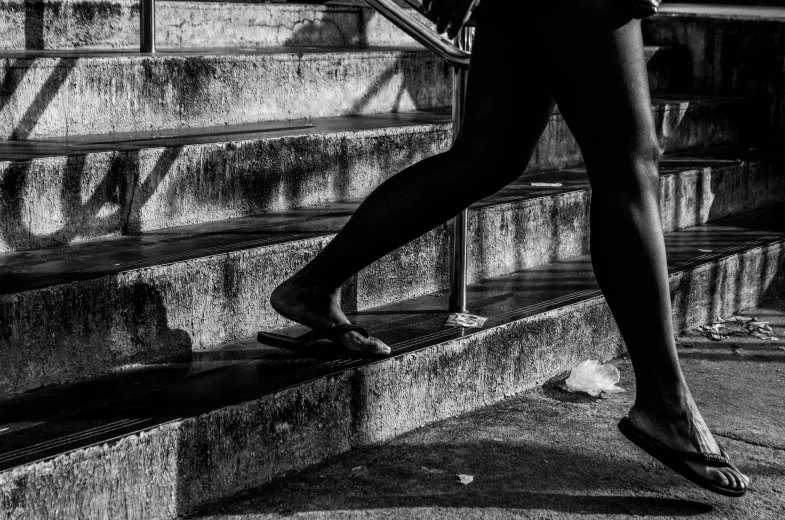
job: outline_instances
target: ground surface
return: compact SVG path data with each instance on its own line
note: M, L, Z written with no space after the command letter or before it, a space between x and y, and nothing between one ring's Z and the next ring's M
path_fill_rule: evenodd
M785 297L740 313L770 322L779 341L734 337L717 343L690 331L680 337L680 356L698 403L715 434L737 464L752 480L751 491L742 499L729 499L705 492L655 462L620 435L615 425L632 403L634 384L628 359L615 360L622 374L620 385L628 391L602 399L561 391L562 376L540 388L470 414L431 425L382 445L349 454L227 502L202 514L200 518L245 520L286 517L320 519L431 518L435 519L578 518L693 518L778 519L785 516ZM459 484L457 474L473 475L473 483Z

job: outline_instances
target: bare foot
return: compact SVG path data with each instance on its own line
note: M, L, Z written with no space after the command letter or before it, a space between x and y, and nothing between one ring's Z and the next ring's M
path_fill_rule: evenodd
M654 439L674 450L688 452L700 452L720 454L720 449L704 421L689 393L684 404L679 406L667 405L651 405L641 406L637 402L629 412L629 419L634 426ZM750 481L748 477L733 468L716 468L703 463L689 461L685 462L698 474L721 486L740 491L747 488Z
M337 302L337 292L328 293L313 286L300 284L289 279L281 284L273 291L270 300L273 309L286 318L316 330L322 330L339 325L351 323L340 308ZM342 334L336 338L349 350L366 353L378 356L386 356L390 354L390 348L380 340L372 337L366 338L356 331Z

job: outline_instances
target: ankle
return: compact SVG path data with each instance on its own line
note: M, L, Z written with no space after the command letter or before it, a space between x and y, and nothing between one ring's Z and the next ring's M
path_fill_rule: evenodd
M684 384L677 387L671 387L665 390L651 391L642 391L638 390L634 407L651 415L662 417L671 417L675 418L684 415L694 408L694 401L688 387Z
M341 284L336 287L315 280L306 274L302 274L302 272L298 272L281 284L282 287L310 296L320 296L337 297L341 288Z

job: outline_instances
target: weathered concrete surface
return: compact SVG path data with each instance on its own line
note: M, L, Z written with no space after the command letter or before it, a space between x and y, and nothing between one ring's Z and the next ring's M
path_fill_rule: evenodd
M130 363L154 359L177 352L208 349L229 340L251 336L261 328L279 328L286 324L266 303L274 287L312 259L330 239L332 235L267 246L141 269L103 278L0 296L0 394L12 394L38 387L82 379ZM469 280L486 279L588 253L590 191L584 190L523 200L519 190L513 199L500 204L474 208L469 217ZM661 191L664 226L670 231L770 205L785 196L785 180L781 163L763 161L671 173L664 176ZM342 305L348 310L365 309L447 288L448 227L442 226L376 262L348 283L342 295ZM711 305L742 305L734 301Z
M644 20L642 24L644 39L647 44L678 45L688 48L691 61L691 78L690 91L732 94L752 97L756 102L756 113L775 128L781 130L785 127L785 29L785 8L770 8L762 15L751 7L714 8L686 5L670 11L668 6L664 6L662 13Z
M594 298L408 355L345 371L338 375L314 380L260 399L193 418L177 421L144 433L0 473L0 502L5 519L93 518L108 510L116 518L172 518L245 490L252 489L288 472L303 468L350 449L378 443L421 426L497 402L538 385L584 359L593 357L608 360L624 351L612 318L602 298ZM707 301L746 301L761 291L746 284L759 284L757 268L761 261L781 267L784 249L781 245L751 251L720 261L714 269L729 275L703 282L700 269L672 278L678 324L703 314ZM780 272L768 277L767 290L785 290L785 274ZM757 461L770 463L772 454L762 450ZM619 452L630 454L635 451L628 446ZM611 424L601 427L606 433L614 428ZM582 445L586 437L579 432Z
M161 48L229 47L234 46L415 46L419 44L365 5L312 5L263 2L259 3L181 2L156 1L157 46ZM0 49L15 50L51 50L81 48L139 48L139 2L134 0L4 0L0 4Z
M263 135L243 141L90 153L84 155L0 163L0 192L4 202L0 210L0 251L24 250L82 241L127 233L209 222L261 213L361 199L386 178L415 162L448 148L451 136L450 124L415 124L407 126L361 130L329 131L270 138Z
M679 339L681 363L699 406L719 442L725 446L735 463L752 479L751 489L743 499L729 499L704 491L662 466L625 439L614 426L633 404L635 381L628 359L614 360L622 375L619 385L628 391L601 399L561 391L563 375L527 393L462 416L441 421L374 447L357 450L202 511L193 517L214 520L256 520L290 517L313 519L463 519L494 520L528 518L560 520L628 518L779 519L785 512L785 411L781 405L785 381L785 354L771 343L748 339L741 356L734 356L730 345L688 335ZM781 339L785 339L785 299L769 301L757 308L743 311L770 321ZM471 474L475 480L466 487L457 483L456 474Z
M0 140L157 130L357 114L386 113L449 106L451 102L451 71L439 60L425 51L388 49L370 51L302 52L284 52L240 50L235 53L193 53L150 56L104 53L89 55L50 53L36 57L26 54L0 60L0 72L5 78L5 87L0 93Z
M244 137L241 141L186 145L174 138L175 145L135 149L120 141L116 150L106 151L108 145L81 145L67 156L0 162L0 252L33 249L124 234L220 220L262 213L362 199L382 182L408 165L449 148L452 130L449 124L416 124L397 126L355 129L348 119L323 130L317 120L315 130L293 131L291 135L271 137ZM747 129L744 102L724 99L668 98L655 98L653 109L663 151L669 152L710 147L737 141ZM577 165L581 160L580 150L559 112L552 116L534 152L528 171L549 170Z

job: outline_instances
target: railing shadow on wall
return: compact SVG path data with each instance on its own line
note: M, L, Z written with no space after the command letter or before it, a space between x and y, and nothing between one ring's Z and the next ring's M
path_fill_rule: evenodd
M100 182L92 184L91 193L85 195L83 186L90 183L84 168L95 168L83 155L69 155L65 162L60 195L52 195L51 202L61 204L50 216L54 220L50 222L35 221L22 196L31 183L40 182L31 171L34 167L32 161L6 162L5 171L0 170L0 189L4 203L0 210L0 250L22 250L60 245L87 238L116 235L138 231L141 219L140 211L178 160L182 148L174 147L160 156L151 173L140 171L139 150L128 150L133 147L118 140L118 146L122 151L113 152L111 163ZM407 106L417 102L418 79L411 66L407 66L406 57L401 56L375 79L369 89L354 102L348 113L362 113L373 98L393 81L399 84L397 96L393 104L393 111L400 111L403 98L408 95ZM77 63L78 57L61 58L12 133L12 140L27 139L52 100L67 81ZM30 68L7 66L0 88L0 112L6 109ZM28 48L40 49L42 45L43 3L30 2L32 15L26 18ZM269 193L278 192L277 186L258 187L261 192L243 194L254 200L236 201L238 206L262 208L271 205L264 202ZM354 191L340 192L340 188L352 185L349 178L340 178L333 184L339 187L330 203L361 198L366 194ZM314 25L304 25L288 38L293 42L307 41L313 38ZM361 24L358 42L368 41L367 29L373 18L364 18ZM192 94L191 82L181 82L179 99ZM425 157L421 152L412 153L410 159L399 164L401 168ZM329 26L338 24L327 11L320 23ZM167 186L168 194L175 203L178 191L175 186ZM336 172L339 176L348 177L350 172ZM271 177L259 172L260 178Z

